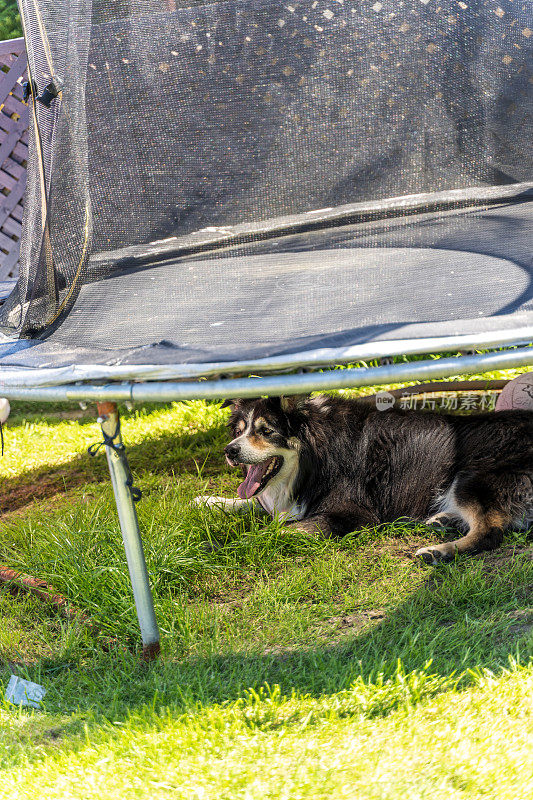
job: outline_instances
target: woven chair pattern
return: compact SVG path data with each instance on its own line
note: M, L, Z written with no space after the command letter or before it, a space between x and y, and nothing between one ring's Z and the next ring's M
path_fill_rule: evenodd
M22 84L27 78L27 60L23 38L13 40L0 42L0 247L0 281L9 281L17 277L20 242L22 227L23 199L26 182L26 168L28 153L28 129L29 112L27 104L23 100Z

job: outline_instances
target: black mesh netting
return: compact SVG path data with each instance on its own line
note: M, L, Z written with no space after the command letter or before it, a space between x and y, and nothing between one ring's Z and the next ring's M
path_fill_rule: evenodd
M378 2L356 0L232 0L212 3L165 0L20 0L35 96L51 83L62 93L47 106L35 99L20 280L2 310L3 331L38 340L39 346L23 351L57 364L88 360L97 363L159 363L242 359L373 340L501 330L533 323L532 262L533 197L526 184L533 179L533 5L530 0L385 0ZM13 363L15 349L3 354L2 363Z

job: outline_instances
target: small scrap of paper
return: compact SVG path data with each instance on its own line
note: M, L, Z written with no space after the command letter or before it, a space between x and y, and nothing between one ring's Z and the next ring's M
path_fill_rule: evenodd
M0 424L4 424L7 420L9 416L10 412L10 406L9 401L5 398L0 398Z
M12 674L9 681L5 694L5 699L9 702L15 705L30 706L38 709L46 693L46 689L40 685L23 679Z

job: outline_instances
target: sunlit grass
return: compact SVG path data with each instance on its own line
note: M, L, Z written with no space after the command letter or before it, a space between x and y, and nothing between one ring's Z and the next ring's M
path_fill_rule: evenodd
M124 410L122 427L135 480L144 493L138 509L162 639L163 658L148 668L140 663L138 626L103 452L91 460L86 448L101 437L92 408L77 421L78 406L55 408L15 404L5 433L6 453L0 464L0 484L4 513L0 537L0 562L48 581L94 621L95 628L67 621L37 599L0 590L0 685L14 672L46 686L44 710L31 712L0 706L0 769L6 770L1 797L91 798L96 797L271 798L513 798L530 794L527 745L532 733L533 561L526 533L509 533L501 551L432 570L410 558L416 547L437 537L427 526L405 520L350 535L338 543L296 533L275 520L249 519L192 505L194 496L208 492L232 496L240 479L222 459L227 412L214 403L195 402Z

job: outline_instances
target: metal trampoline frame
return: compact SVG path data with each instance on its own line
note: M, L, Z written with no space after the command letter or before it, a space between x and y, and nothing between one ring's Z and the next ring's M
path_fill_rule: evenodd
M278 396L285 394L305 394L316 390L327 391L445 378L460 374L472 374L487 371L533 366L533 345L492 352L437 358L412 362L383 364L377 367L362 367L298 373L175 382L166 381L109 383L102 385L84 383L49 386L0 386L0 393L8 399L39 402L92 401L98 404L98 420L102 429L108 463L141 634L144 660L150 660L157 657L160 651L160 639L135 505L135 498L131 483L131 475L120 433L118 402L165 402L196 399L219 400L235 397ZM40 370L17 370L18 375L28 378Z

